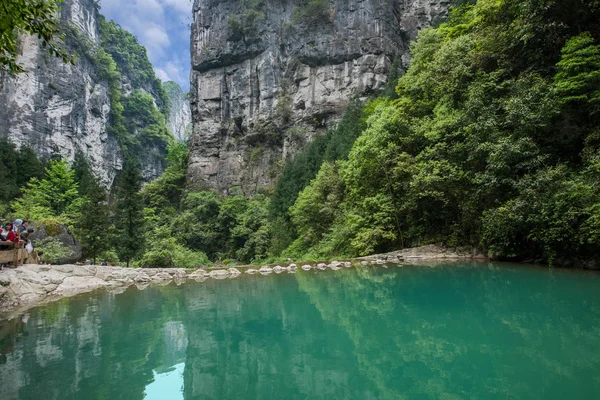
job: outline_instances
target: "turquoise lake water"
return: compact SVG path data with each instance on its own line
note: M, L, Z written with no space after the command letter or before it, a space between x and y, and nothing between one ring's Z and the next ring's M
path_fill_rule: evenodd
M101 292L67 299L31 310L27 315L0 323L0 399L165 399L600 399L600 273L550 269L507 264L470 263L429 266L352 268L344 270L263 276L243 276L237 279L127 290L120 294Z

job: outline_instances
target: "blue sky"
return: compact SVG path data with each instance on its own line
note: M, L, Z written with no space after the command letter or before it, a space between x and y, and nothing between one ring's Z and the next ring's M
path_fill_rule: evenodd
M140 43L146 47L149 58L155 68L156 74L161 80L166 81L172 80L178 83L184 91L189 91L190 51L190 25L192 18L192 0L101 0L101 12L108 20L113 20L137 37Z

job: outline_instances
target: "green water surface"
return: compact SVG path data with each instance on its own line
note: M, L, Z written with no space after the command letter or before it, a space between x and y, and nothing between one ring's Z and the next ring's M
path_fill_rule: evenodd
M101 292L64 300L31 310L27 315L0 323L0 400L13 399L329 399L600 399L600 274L512 265L480 263L401 267L375 267L266 276L245 276L230 280L151 287L141 291L134 287L120 294Z

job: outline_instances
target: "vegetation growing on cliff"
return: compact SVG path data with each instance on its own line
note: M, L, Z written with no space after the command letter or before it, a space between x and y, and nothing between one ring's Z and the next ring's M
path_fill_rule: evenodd
M60 42L61 32L58 16L60 0L3 0L0 10L0 76L5 73L14 74L25 72L24 68L16 61L19 54L19 35L24 34L37 35L44 49L51 55L62 59L65 63L74 61L72 57Z
M227 23L227 27L229 34L228 40L233 41L242 41L246 42L255 39L259 32L260 27L265 21L265 15L262 9L265 6L263 0L244 0L242 6L244 11L238 14L232 14L228 16Z
M600 114L599 73L600 6L597 2L550 0L541 5L535 1L483 0L475 4L454 9L449 23L422 31L412 47L413 64L397 85L398 99L378 103L366 123L366 128L354 144L347 160L324 164L318 175L297 199L291 211L299 236L288 251L301 253L361 255L431 242L442 242L448 245L475 245L507 257L555 259L565 255L587 259L597 257L600 244L598 240L600 203L598 118ZM278 187L290 184L285 172ZM309 228L303 221L320 221Z
M295 7L292 17L292 22L295 24L303 24L308 28L315 28L321 25L329 23L332 21L332 6L327 0L308 0Z
M152 93L157 100L158 105L165 116L168 114L168 99L160 81L155 75L154 70L147 56L146 48L138 43L137 38L127 31L123 29L113 21L106 21L104 17L99 16L101 46L114 60L122 74L126 75L131 81L132 88L142 88Z

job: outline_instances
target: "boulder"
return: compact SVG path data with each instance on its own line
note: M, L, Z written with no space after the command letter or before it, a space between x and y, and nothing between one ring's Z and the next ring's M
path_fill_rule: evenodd
M152 277L152 281L155 282L167 282L171 280L172 280L172 276L169 274L165 272L159 272Z
M80 260L82 257L82 246L65 226L52 222L48 222L48 228L46 222L37 227L34 227L34 231L29 236L29 237L35 249L37 243L40 243L46 239L50 238L54 238L61 242L61 244L69 249L69 254L62 259L58 260L57 264L66 264L73 263Z
M264 266L259 269L259 273L264 274L269 274L273 272L273 268L266 266Z
M187 276L190 279L198 280L201 279L205 279L209 277L209 275L206 271L202 269L198 269Z
M248 274L253 275L259 272L258 270L254 269L247 269L246 272Z
M301 266L301 269L305 271L309 271L313 268L312 267L311 265L305 265Z
M286 270L282 267L278 265L273 268L273 272L277 273L278 274L279 274L285 271Z
M209 273L210 278L217 279L223 279L228 277L229 276L229 272L226 270L214 270Z
M140 273L132 280L136 283L144 283L151 282L152 280L147 274L143 273Z
M325 270L327 267L327 265L323 263L318 263L320 264L317 264L316 268L320 270Z

